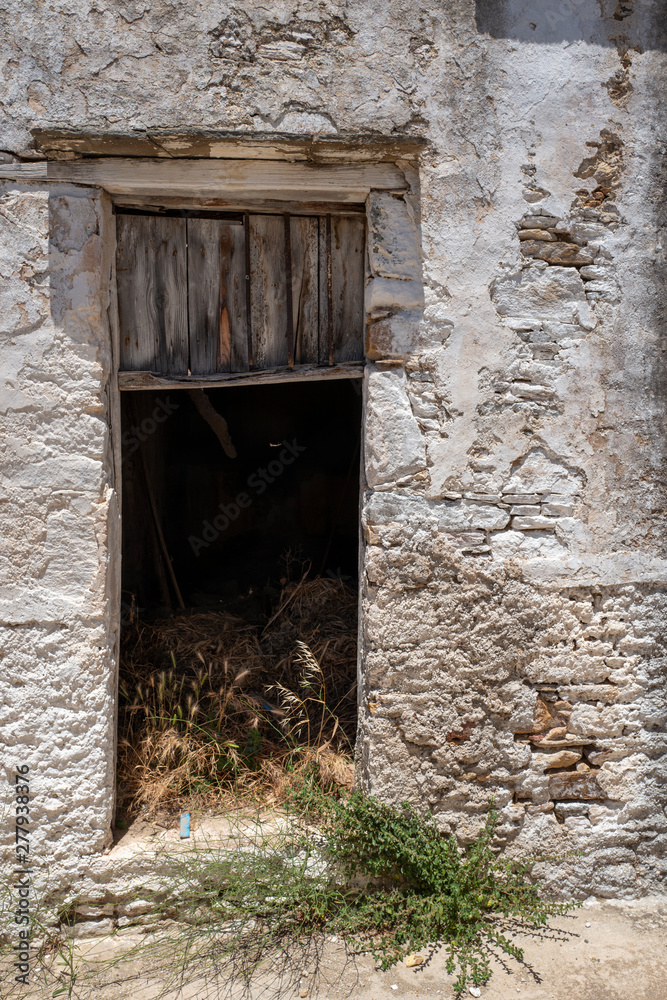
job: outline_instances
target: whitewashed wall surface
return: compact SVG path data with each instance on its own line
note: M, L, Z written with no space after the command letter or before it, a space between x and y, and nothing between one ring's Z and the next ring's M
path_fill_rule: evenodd
M406 194L379 193L369 198L363 579L359 767L365 788L391 802L410 798L431 808L441 825L465 840L475 833L492 794L500 812L500 837L514 849L576 851L558 871L558 890L623 898L662 889L667 868L666 644L667 576L666 278L667 4L662 0L496 0L225 3L214 0L76 0L47 6L4 0L2 25L1 154L6 169L0 202L1 500L2 760L8 775L17 761L33 768L36 850L58 862L104 848L112 810L118 527L113 439L115 393L109 322L109 201L101 188L9 177L10 166L88 154L360 160L395 141Z

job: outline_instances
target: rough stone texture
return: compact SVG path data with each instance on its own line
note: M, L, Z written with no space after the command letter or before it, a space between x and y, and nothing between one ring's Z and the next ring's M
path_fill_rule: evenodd
M665 641L666 583L664 310L666 12L663 0L636 4L619 26L614 3L539 5L523 0L462 0L438 7L421 2L225 4L74 0L64 9L10 5L3 30L5 86L1 144L8 158L41 156L30 129L151 136L165 156L188 148L174 133L205 129L334 137L408 134L429 140L419 164L402 164L412 189L403 201L384 195L369 199L369 255L365 529L359 759L365 787L388 799L415 798L464 840L473 835L492 793L500 806L502 837L518 847L586 851L568 860L556 880L562 891L630 896L662 889L665 875ZM103 308L107 285L96 240L97 196L78 191L78 214L48 230L46 192L7 186L2 256L5 362L10 388L2 470L11 485L10 522L20 541L7 541L6 581L17 602L5 616L13 649L10 732L28 747L48 794L99 832L56 842L98 847L108 815L113 587L103 587L110 488ZM52 704L64 732L77 733L56 763L46 750L41 708ZM88 683L81 708L44 684ZM582 756L564 769L545 767L543 755L565 749ZM68 259L65 271L48 269L55 246ZM225 145L210 141L210 155L225 155ZM540 508L520 515L513 504ZM78 307L60 306L72 294Z
M14 765L30 765L31 848L38 859L55 860L98 851L108 843L113 794L117 582L109 552L118 544L118 506L113 484L113 459L109 429L112 406L108 383L112 363L107 316L110 270L102 239L106 210L97 191L56 187L47 192L24 185L6 184L0 190L0 226L3 305L1 313L2 381L0 391L3 431L0 454L0 516L2 523L0 625L2 716L0 740L4 779L13 782Z
M366 403L366 475L368 486L373 489L406 478L426 468L425 446L420 428L412 411L405 384L407 380L404 371L372 371L369 376Z

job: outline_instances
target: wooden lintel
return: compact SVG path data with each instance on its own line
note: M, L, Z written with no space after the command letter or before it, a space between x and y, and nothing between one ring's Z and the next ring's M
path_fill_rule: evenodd
M319 163L384 161L393 162L399 159L416 159L429 144L424 138L412 135L342 134L335 135L238 132L231 130L183 129L179 130L155 129L142 134L105 131L87 133L72 129L48 129L35 128L32 132L35 150L50 159L79 156L94 157L120 156L125 157L214 158L286 160Z
M181 196L177 197L163 196L156 198L132 195L114 195L113 200L114 209L118 212L146 212L164 214L200 213L209 216L213 213L225 214L249 212L257 214L282 214L287 211L292 215L324 215L328 214L358 216L366 214L366 206L362 203L344 203L332 201L322 201L275 199L258 197L245 201L234 196L226 198L194 197Z
M142 371L122 371L118 373L118 388L123 391L132 391L165 388L171 389L218 388L245 385L273 384L283 382L362 378L364 369L364 362L352 362L329 366L302 365L293 368L283 367L253 372L223 373L203 377L187 376L168 376Z
M274 200L302 200L344 203L359 203L364 201L371 190L406 190L407 183L403 172L393 163L379 163L318 165L307 163L264 160L148 159L111 157L68 160L0 164L0 178L21 181L68 183L102 188L114 195L159 195L231 198L238 200L266 197L269 191Z

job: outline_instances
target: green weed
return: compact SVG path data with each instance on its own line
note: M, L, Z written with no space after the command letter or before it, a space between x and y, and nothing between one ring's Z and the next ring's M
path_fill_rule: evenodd
M161 997L178 996L184 985L201 988L208 995L252 995L259 985L266 995L285 996L308 973L310 990L316 985L325 936L334 934L345 943L346 962L367 953L385 970L415 951L445 949L447 973L456 975L454 990L459 996L468 985L483 985L491 979L493 957L508 956L521 964L524 953L513 938L518 934L539 933L553 915L562 915L577 904L544 901L530 873L535 859L517 860L504 857L493 843L498 817L492 808L475 841L464 850L439 830L430 815L422 815L407 803L395 808L359 793L323 794L316 776L303 773L299 791L294 791L286 811L271 815L229 814L229 835L217 843L196 842L190 849L167 849L156 861L149 883L137 891L137 897L150 902L150 931L112 962L76 962L67 925L43 951L42 982L53 982L51 995L93 996L96 982L125 984L129 965L137 961L149 971Z
M554 914L563 914L578 904L545 902L529 874L534 860L517 861L502 857L492 845L498 817L492 808L473 845L461 850L453 837L442 834L431 817L418 814L408 803L393 808L358 792L338 797L324 794L313 781L291 800L293 811L264 825L256 821L239 826L231 847L201 849L168 858L170 899L160 905L173 915L176 896L180 949L189 967L204 978L229 978L249 989L254 981L270 973L283 981L305 966L305 958L328 933L345 940L348 954L369 954L385 970L419 949L446 948L448 974L458 974L453 988L459 996L469 984L484 985L492 977L491 957L504 954L522 963L523 953L511 934L538 932ZM170 941L170 956L173 961L174 943ZM310 825L315 816L319 826Z

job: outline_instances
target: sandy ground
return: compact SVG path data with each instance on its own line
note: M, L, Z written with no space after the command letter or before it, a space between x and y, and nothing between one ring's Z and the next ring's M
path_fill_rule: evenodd
M541 938L525 940L526 967L510 963L508 971L496 964L492 980L479 994L487 1000L667 1000L667 896L630 903L589 901L571 917L557 919ZM261 975L248 995L254 1000L306 997L316 1000L342 1000L362 997L366 1000L390 1000L441 997L445 1000L454 996L442 954L437 954L417 969L407 968L404 963L386 972L376 971L370 959L347 959L342 942L328 938L319 960L316 982L313 978L316 964L311 958L298 973L279 987L273 975ZM165 991L165 978L156 976L149 960L126 962L74 987L71 995L82 1000L153 1000L167 996L172 1000L242 1000L243 990L228 984L197 981L190 976L184 987ZM121 951L142 938L130 929L120 936L79 941L78 947L90 958L119 958ZM54 997L54 984L47 991L32 989L27 992L6 992L3 997ZM478 995L466 989L465 998Z

